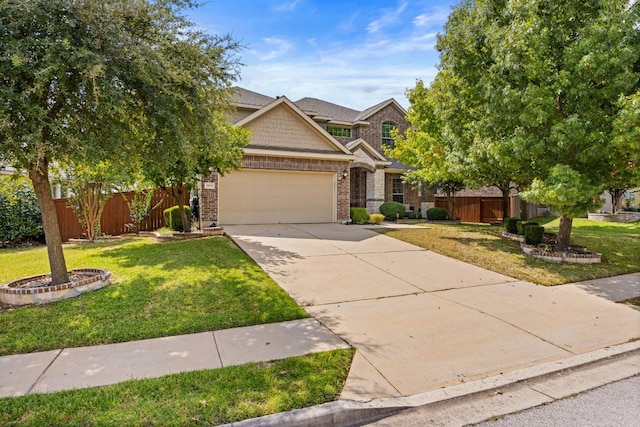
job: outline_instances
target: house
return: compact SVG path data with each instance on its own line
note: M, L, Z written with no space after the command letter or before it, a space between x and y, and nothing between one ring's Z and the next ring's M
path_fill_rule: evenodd
M222 176L216 172L202 178L199 191L201 224L215 223L219 225L275 223L312 223L349 221L349 207L365 207L369 213L379 212L379 207L383 202L392 200L405 204L409 210L424 211L427 202L433 202L433 195L422 192L402 182L402 175L409 167L384 156L383 145L392 145L391 129L397 128L402 133L410 126L405 117L407 112L392 98L362 111L358 111L314 98L304 98L294 102L283 96L273 98L241 88L234 88L234 101L236 111L230 116L230 121L251 131L250 141L241 160L242 169L230 172Z

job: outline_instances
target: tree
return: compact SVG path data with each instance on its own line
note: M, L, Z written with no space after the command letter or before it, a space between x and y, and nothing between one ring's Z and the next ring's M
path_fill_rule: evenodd
M46 238L52 281L55 285L68 281L68 277L49 179L51 165L61 160L72 159L79 164L121 155L135 156L147 141L182 144L187 133L194 139L210 137L211 124L224 112L215 109L228 103L231 84L238 75L239 65L234 55L239 47L229 36L210 36L199 31L181 15L182 9L196 5L190 0L137 1L133 2L93 0L33 0L28 2L4 0L0 2L0 36L3 42L0 59L0 161L27 171L36 192ZM219 152L216 159L226 160L226 153Z
M620 0L589 1L573 0L558 2L547 0L466 0L456 7L445 27L445 34L438 39L441 58L438 75L426 93L441 92L425 100L418 97L409 109L431 108L441 125L435 129L410 120L420 132L441 135L432 137L449 141L448 146L457 148L458 155L446 158L446 162L461 162L468 182L489 185L504 184L508 177L515 183L524 199L553 206L562 216L557 244L561 250L569 245L573 217L587 213L615 175L621 176L625 159L637 157L638 145L616 143L615 120L622 121L620 97L627 98L638 91L640 47L637 28L638 4Z

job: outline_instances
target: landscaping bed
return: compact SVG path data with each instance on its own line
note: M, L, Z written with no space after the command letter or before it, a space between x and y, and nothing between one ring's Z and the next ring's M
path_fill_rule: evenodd
M611 223L591 221L587 219L574 219L571 240L574 245L586 247L590 251L602 254L602 262L598 264L578 264L552 263L523 254L519 242L504 239L498 228L483 224L440 224L431 221L425 224L430 228L415 229L380 230L380 232L438 253L522 280L545 285L555 285L631 273L640 271L640 223ZM554 233L558 231L559 222L558 218L537 218L535 221L544 226L547 231Z

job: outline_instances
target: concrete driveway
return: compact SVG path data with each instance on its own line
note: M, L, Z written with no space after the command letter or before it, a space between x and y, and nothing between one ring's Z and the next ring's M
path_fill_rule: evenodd
M615 303L575 286L543 287L524 282L440 255L360 227L335 224L313 224L291 225L270 225L225 226L226 233L302 306L314 317L357 349L342 398L361 399L410 395L560 359L625 342L640 335L640 311Z

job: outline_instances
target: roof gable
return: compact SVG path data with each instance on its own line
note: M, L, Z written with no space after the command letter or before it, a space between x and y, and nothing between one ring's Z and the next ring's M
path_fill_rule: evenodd
M236 126L241 126L251 130L251 142L249 147L254 147L285 150L304 151L323 153L350 154L352 153L330 135L321 127L287 98L282 96L263 108L237 122Z
M356 120L366 120L368 119L383 109L390 105L394 107L405 116L407 115L407 112L395 99L391 98L378 104L365 110L359 114L356 118Z

